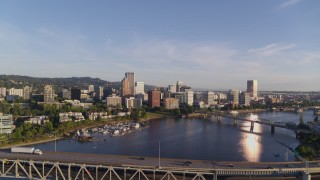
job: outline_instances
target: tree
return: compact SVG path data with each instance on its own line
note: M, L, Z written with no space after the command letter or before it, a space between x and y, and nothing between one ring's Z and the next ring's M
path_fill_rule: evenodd
M5 100L1 102L0 105L0 111L5 114L9 114L10 113L10 109L11 105L6 101Z
M53 129L53 125L51 121L47 122L44 123L44 127L47 133L48 131L49 133L53 132L54 128Z

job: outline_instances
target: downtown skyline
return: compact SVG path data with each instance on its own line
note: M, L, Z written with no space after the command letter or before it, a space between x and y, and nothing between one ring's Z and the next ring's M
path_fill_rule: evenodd
M194 88L219 89L246 89L246 79L257 79L259 83L259 90L274 90L319 91L320 73L320 57L319 40L320 24L317 19L320 15L318 9L320 2L313 0L276 0L255 2L243 0L241 1L205 1L198 3L189 1L179 2L164 1L158 2L141 1L124 3L114 2L59 1L50 2L32 1L1 1L0 6L0 59L2 63L0 70L1 74L11 74L38 77L78 77L87 76L100 78L109 81L121 81L124 72L136 72L136 79L151 85L166 86L180 80Z

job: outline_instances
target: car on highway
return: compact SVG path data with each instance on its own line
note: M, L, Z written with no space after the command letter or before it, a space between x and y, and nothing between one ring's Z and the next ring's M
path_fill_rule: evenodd
M228 164L228 167L234 167L234 165L232 164Z
M193 163L191 161L187 161L183 164L186 166L189 166Z

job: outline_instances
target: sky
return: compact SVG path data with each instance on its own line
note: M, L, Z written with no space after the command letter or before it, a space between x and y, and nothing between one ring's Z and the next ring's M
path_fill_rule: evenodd
M244 0L203 0L199 1L191 0L163 0L159 1L141 0L124 1L112 0L108 1L62 0L49 1L31 0L26 1L2 0L0 4L0 74L21 75L37 77L82 77L87 76L110 81L121 81L124 76L125 72L135 72L136 81L142 81L146 84L164 86L181 81L193 88L222 89L236 89L245 90L247 80L253 79L258 80L259 90L320 91L320 0L268 0L264 1Z

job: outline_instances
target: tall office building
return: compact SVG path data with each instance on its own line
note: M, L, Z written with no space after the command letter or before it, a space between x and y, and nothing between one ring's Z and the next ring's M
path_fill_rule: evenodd
M81 100L81 92L80 88L76 87L72 87L74 88L71 88L71 100Z
M54 90L52 85L48 85L44 86L44 102L54 102L54 96L55 98Z
M231 89L233 90L229 90L228 99L232 104L233 105L238 105L239 103L239 96L240 92L239 90Z
M182 81L177 81L176 86L176 92L181 92L181 89L184 85Z
M168 88L168 92L169 90L172 94L173 93L177 92L176 88L177 90L177 86L175 85L169 85Z
M204 100L207 105L213 105L214 103L214 93L211 91L207 91L204 95Z
M191 89L186 89L184 93L184 102L190 106L193 106L194 93L193 92Z
M23 89L23 94L22 98L25 100L29 100L31 95L32 88L28 86L25 86Z
M156 107L160 107L160 91L154 90L150 91L148 93L148 98L149 106L152 108Z
M97 89L96 94L96 99L98 100L102 100L104 95L104 88L101 86L100 85Z
M144 92L144 82L135 82L135 94L143 94Z
M135 91L134 76L134 72L126 72L124 77L121 83L121 96L126 97L134 96Z
M240 95L240 104L247 106L250 106L250 94L246 92L242 92Z
M258 81L256 80L247 80L247 91L250 95L250 98L255 99L259 98L258 97Z

